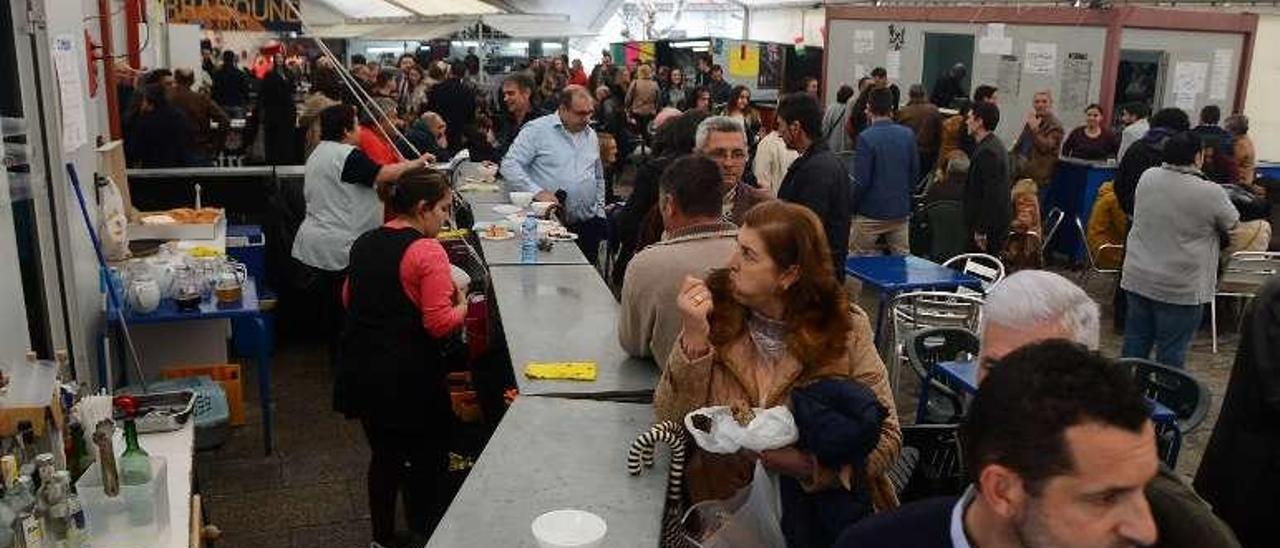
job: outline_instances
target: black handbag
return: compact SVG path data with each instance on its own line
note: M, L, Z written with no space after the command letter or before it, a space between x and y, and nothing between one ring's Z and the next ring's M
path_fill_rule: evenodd
M1270 204L1268 200L1257 196L1240 185L1234 184L1225 184L1221 187L1227 192L1228 197L1239 213L1241 222L1270 218Z

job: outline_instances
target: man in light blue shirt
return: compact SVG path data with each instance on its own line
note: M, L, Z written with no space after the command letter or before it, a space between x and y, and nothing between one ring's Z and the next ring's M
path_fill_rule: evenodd
M564 190L567 228L578 235L577 243L589 261L595 265L599 242L605 237L605 184L596 133L588 126L594 110L594 100L588 91L580 86L568 86L561 93L560 105L557 112L528 122L517 135L501 164L501 171L509 190L534 192L536 201L556 202L556 191Z

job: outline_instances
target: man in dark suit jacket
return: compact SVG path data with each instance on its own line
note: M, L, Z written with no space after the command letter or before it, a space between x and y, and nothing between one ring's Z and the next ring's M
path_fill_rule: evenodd
M999 122L1000 114L997 106L989 103L978 103L973 106L967 121L968 132L977 143L972 156L964 197L964 215L967 232L972 238L972 246L976 251L997 255L1002 252L1008 233L1012 211L1008 153L1002 141L993 133Z
M787 95L781 99L777 112L778 123L777 130L789 149L795 150L801 154L791 165L779 187L778 199L806 206L816 214L822 222L830 247L837 279L844 281L844 265L847 254L850 221L849 200L851 181L843 164L829 149L821 137L822 108L811 95L801 92Z
M1009 547L1013 548L1147 546L1157 541L1156 525L1142 489L1156 476L1159 464L1147 403L1127 372L1110 360L1075 343L1056 338L1024 347L1004 357L988 376L975 397L964 429L966 467L973 482L961 498L930 499L869 518L847 529L834 546L840 548Z

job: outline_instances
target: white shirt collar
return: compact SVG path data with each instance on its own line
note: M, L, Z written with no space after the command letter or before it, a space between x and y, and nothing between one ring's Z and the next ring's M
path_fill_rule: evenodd
M950 535L952 548L971 548L964 529L964 515L967 508L973 501L976 496L976 488L971 484L957 501L952 510L950 524Z

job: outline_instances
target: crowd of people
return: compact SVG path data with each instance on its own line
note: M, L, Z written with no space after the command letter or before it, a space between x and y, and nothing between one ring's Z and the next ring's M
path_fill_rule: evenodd
M1194 130L1185 112L1133 103L1120 107L1124 127L1115 131L1098 104L1085 108L1085 124L1067 132L1054 112L1051 92L1037 91L1011 147L995 134L1003 118L997 88L986 84L964 91L965 66L952 67L930 89L915 83L903 96L882 67L838 91L824 109L816 78L779 97L771 118L753 104L751 87L733 85L709 56L699 56L694 72L648 63L619 67L606 51L591 72L566 57L534 59L502 79L489 79L474 57L448 62L403 55L392 68L354 58L348 68L320 60L304 70L310 89L296 102L297 67L278 53L255 76L237 67L234 53L210 73L209 95L193 91L194 74L153 71L143 77L127 118L129 162L149 167L180 165L217 153L230 113L247 110L252 88L268 161L306 158L306 214L291 251L327 326L340 411L361 421L373 454L368 482L375 546L392 545L397 492L403 492L411 530L429 534L447 502L438 498L447 464L443 435L452 423L442 370L419 367L439 360L443 340L462 327L467 300L451 279L447 256L436 239L453 202L448 180L427 166L467 149L471 160L495 164L506 186L563 206L566 221L588 261L613 265L606 276L620 296L619 343L630 355L654 359L662 371L654 402L656 418L676 420L705 405L769 406L815 400L834 410L796 414L800 432L829 428L821 440L757 454L717 455L695 449L685 471L690 502L726 498L750 482L755 461L781 476L782 530L790 546L1121 546L1236 546L1264 530L1223 486L1239 478L1201 471L1200 493L1229 505L1226 526L1192 490L1159 462L1146 401L1113 361L1098 355L1098 306L1077 285L1037 268L1040 254L1012 251L1027 233L1040 233L1040 211L1061 157L1118 161L1118 174L1093 207L1089 245L1120 244L1124 247L1116 313L1124 332L1123 354L1182 368L1203 307L1213 298L1221 257L1231 251L1269 246L1270 224L1250 208L1265 200L1268 185L1257 178L1247 118L1205 107ZM1018 271L985 298L978 390L963 428L970 485L961 496L900 506L888 476L904 442L892 390L866 314L848 298L843 281L847 255L908 254L918 195L947 196L961 204L968 248L1006 258ZM623 159L636 159L630 194L623 200L612 183ZM408 388L439 387L424 400Z

